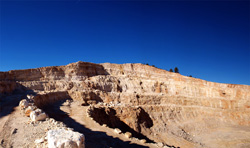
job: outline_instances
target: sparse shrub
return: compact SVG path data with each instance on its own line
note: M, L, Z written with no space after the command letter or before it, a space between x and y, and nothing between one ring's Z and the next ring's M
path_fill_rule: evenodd
M174 70L175 73L179 73L179 70L176 66Z

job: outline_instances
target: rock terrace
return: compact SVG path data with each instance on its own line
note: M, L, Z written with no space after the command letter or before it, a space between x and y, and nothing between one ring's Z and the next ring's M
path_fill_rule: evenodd
M26 147L33 147L36 141L42 147L48 146L46 142L39 142L39 138L45 137L49 126L45 123L48 121L34 121L40 123L25 124L29 121L28 117L20 116L21 112L19 108L27 108L27 103L22 102L18 108L17 106L22 99L32 99L35 106L43 111L50 117L62 123L68 128L85 135L86 147L161 147L179 147L183 148L196 147L250 147L250 86L244 85L225 84L210 82L204 80L183 76L179 74L170 72L146 65L140 64L112 64L108 63L100 64L96 64L84 62L78 62L64 66L42 67L42 68L22 70L16 70L5 72L0 72L0 97L1 105L0 128L0 138L2 147L18 147L22 142L13 140L19 133L24 134L23 138L36 133L36 138L31 140ZM21 132L23 127L34 129L42 129L32 133ZM16 133L5 129L17 129ZM25 114L31 114L32 108ZM38 127L29 127L34 124ZM49 129L56 129L56 126ZM15 121L14 117L19 121Z

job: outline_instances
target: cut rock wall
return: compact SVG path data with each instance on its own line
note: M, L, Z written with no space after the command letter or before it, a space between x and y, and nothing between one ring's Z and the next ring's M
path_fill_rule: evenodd
M210 82L200 79L183 76L179 74L170 72L150 66L141 64L113 64L107 63L101 64L97 64L82 62L78 62L63 66L57 66L23 70L16 70L5 72L0 72L0 91L2 95L13 92L21 88L16 86L17 84L24 87L27 91L31 91L37 96L34 98L36 106L41 106L58 100L72 98L70 99L81 101L84 105L103 103L112 103L119 119L136 131L141 133L156 142L162 142L171 145L186 147L196 145L202 145L203 143L197 140L194 135L198 135L215 128L225 125L237 125L250 126L250 86L245 85L225 84ZM138 107L147 113L152 121L153 126L137 125L132 121L138 121L139 115L134 117L129 113L129 109ZM121 107L114 106L121 103Z

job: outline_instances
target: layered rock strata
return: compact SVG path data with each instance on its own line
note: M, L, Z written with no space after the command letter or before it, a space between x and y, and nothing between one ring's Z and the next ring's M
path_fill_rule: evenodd
M145 136L148 140L170 146L181 147L211 147L210 141L205 139L210 136L204 133L210 133L224 127L229 127L229 132L236 130L230 127L240 127L248 130L250 125L250 86L244 85L225 84L210 82L204 80L183 76L179 74L170 72L150 66L141 64L113 64L107 63L101 64L97 64L82 62L78 62L63 66L57 66L23 70L16 70L5 72L0 72L0 92L3 99L7 95L17 91L21 91L35 95L34 100L35 105L41 108L46 105L64 99L71 99L76 101L80 101L83 105L91 105L89 113L99 124L106 124L112 128L129 129L133 135ZM229 145L235 146L242 145L250 145L250 141L246 141L243 137L243 141L239 140ZM225 146L229 143L225 140L217 143ZM101 114L106 117L108 121L97 116Z

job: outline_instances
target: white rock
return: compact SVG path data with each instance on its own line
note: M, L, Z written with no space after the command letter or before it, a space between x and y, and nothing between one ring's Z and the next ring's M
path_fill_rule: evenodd
M49 122L53 124L55 121L52 117L51 119L50 117Z
M121 134L121 130L117 128L115 128L114 131L115 133L120 134Z
M66 130L62 129L58 129L56 130L52 130L48 131L47 135L48 141L48 148L85 148L85 138L83 134L76 132Z
M36 139L35 142L37 144L44 142L44 138L39 138L41 139Z
M145 139L141 139L140 142L142 143L146 143L146 140Z
M24 99L20 101L19 106L22 108L20 109L24 109L27 108L29 104L27 100L25 99Z
M159 142L158 144L157 142L157 146L162 147L164 146L163 143Z
M29 95L28 93L27 98L29 99L33 99L35 97L33 95Z
M47 116L46 113L45 113L40 109L36 109L35 111L31 111L30 116L31 120L34 121L41 121L45 120Z
M125 135L125 137L130 138L132 137L132 134L130 132L126 132Z

